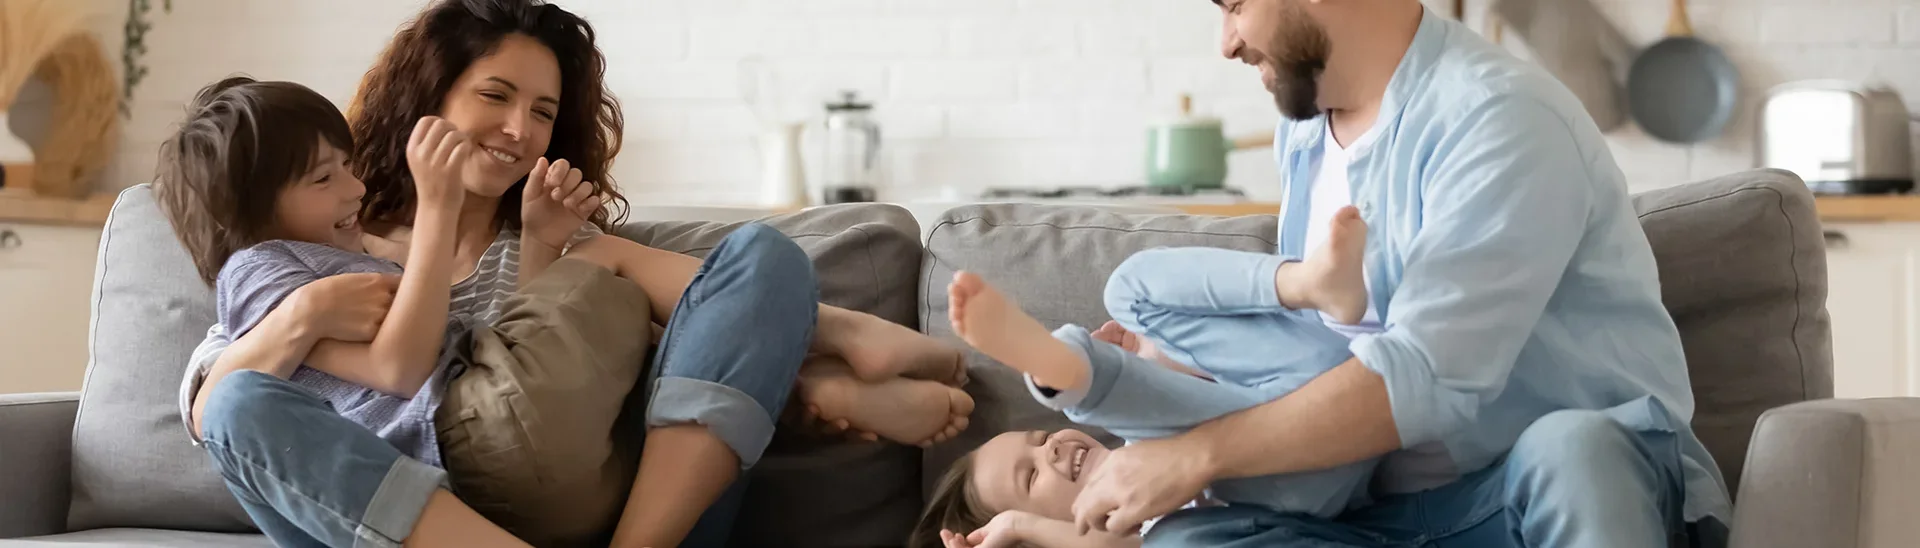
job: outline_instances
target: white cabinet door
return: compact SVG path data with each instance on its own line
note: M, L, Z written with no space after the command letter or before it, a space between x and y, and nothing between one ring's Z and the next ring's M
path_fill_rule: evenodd
M1827 226L1829 291L1827 306L1831 319L1834 366L1835 397L1843 398L1892 397L1918 395L1914 373L1915 316L1916 259L1920 259L1920 223L1854 224L1835 223Z
M100 229L0 223L0 393L10 393L79 390L89 358L88 341L91 290Z

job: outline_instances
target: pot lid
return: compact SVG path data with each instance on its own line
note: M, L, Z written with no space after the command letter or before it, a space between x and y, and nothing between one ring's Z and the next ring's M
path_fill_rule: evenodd
M873 109L873 104L869 102L861 100L858 96L858 92L849 90L841 92L840 101L826 104L826 108L829 112L852 111L866 111Z

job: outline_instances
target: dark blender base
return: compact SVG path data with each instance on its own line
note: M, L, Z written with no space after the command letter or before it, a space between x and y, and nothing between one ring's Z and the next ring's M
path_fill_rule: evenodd
M877 195L874 189L869 187L851 186L837 186L826 188L823 193L823 204L862 203L877 201Z
M1844 195L1869 194L1904 194L1913 190L1915 183L1913 179L1864 179L1860 180L1830 181L1811 181L1807 183L1813 192L1817 194Z

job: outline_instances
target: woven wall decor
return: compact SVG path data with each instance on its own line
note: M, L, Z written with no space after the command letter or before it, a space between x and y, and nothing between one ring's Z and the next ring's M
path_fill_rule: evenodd
M71 0L0 0L0 122L29 78L36 77L52 89L55 100L50 127L44 143L31 152L31 162L20 170L17 159L5 158L8 187L28 187L42 195L77 198L91 194L92 180L113 156L116 148L118 79L98 40L86 31L84 3ZM10 130L0 123L0 140L13 139Z

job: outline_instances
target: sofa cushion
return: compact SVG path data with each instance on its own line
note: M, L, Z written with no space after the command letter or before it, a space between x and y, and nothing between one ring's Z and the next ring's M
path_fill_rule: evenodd
M1825 307L1827 284L1824 242L1812 194L1796 175L1779 170L1756 170L1637 195L1633 198L1658 263L1664 303L1680 329L1695 397L1693 429L1714 456L1731 489L1737 489L1756 421L1764 411L1796 402L1832 397L1832 362L1829 320Z
M243 534L177 531L156 529L101 529L51 536L6 540L0 540L0 548L255 548L269 548L273 544L265 537L258 534Z
M751 473L751 483L731 543L735 546L853 547L897 545L908 535L922 500L918 485L920 450L891 444L848 443L807 434L807 430L782 427L762 460ZM823 303L868 313L915 329L919 327L916 314L921 256L918 225L906 210L887 205L842 205L772 217L762 221L792 237L814 260ZM618 234L652 247L704 257L720 240L744 223L640 222L623 227Z
M929 232L921 293L921 323L926 333L963 346L947 320L947 287L956 269L976 272L997 286L1050 329L1069 322L1095 328L1110 319L1102 302L1107 275L1133 253L1157 247L1201 246L1271 253L1276 247L1277 218L1270 216L1227 218L1168 215L1124 215L1077 207L998 204L961 207L946 212ZM922 487L926 490L955 459L1005 431L1076 427L1062 415L1035 402L1017 373L975 352L968 356L972 382L967 389L978 402L969 427L959 438L926 451ZM1079 426L1113 447L1120 440L1097 429Z
M214 321L211 294L160 211L147 184L123 190L112 209L102 235L96 269L90 347L91 357L73 433L73 500L67 525L73 530L113 527L141 527L230 532L251 530L251 522L222 483L203 450L190 444L179 418L176 393L190 354Z

